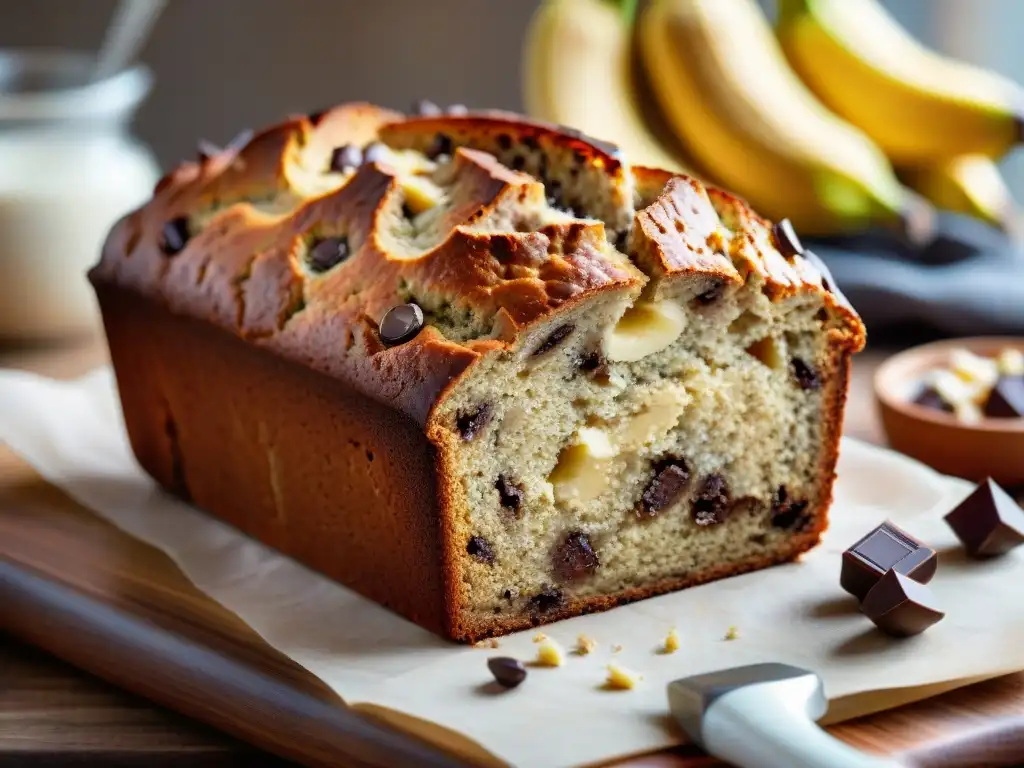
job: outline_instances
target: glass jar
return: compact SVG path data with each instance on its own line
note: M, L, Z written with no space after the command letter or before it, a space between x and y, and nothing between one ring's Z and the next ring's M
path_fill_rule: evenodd
M92 333L99 329L99 313L85 273L98 259L105 236L118 218L147 199L161 173L152 152L130 135L127 127L137 107L149 92L152 80L149 70L139 65L97 82L90 82L92 62L88 56L73 53L0 50L0 339L26 341L51 340Z

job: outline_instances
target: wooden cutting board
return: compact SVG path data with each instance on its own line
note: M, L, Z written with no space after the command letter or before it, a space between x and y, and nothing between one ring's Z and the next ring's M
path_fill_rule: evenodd
M296 762L313 766L451 766L473 764L480 753L474 744L449 733L445 752L416 736L430 731L417 721L390 722L371 709L350 709L320 681L264 643L246 624L195 589L166 555L122 533L45 482L27 465L0 445L0 628L116 685ZM900 755L917 765L970 767L1024 765L1024 673L963 687L931 699L832 727L833 734L865 751ZM690 746L617 763L618 768L691 768L720 765Z

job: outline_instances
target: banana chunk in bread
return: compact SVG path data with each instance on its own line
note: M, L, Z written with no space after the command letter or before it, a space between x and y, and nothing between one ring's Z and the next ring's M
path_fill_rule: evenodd
M141 464L167 489L415 621L455 640L471 641L790 560L816 544L827 523L850 359L864 344L864 327L813 256L734 197L690 178L628 165L613 147L503 112L409 118L366 104L352 104L273 127L242 145L179 167L159 184L151 201L117 223L91 276L101 304L131 444Z

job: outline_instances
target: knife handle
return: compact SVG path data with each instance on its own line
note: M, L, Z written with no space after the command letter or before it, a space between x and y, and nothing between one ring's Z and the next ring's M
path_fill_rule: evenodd
M816 724L815 717L821 713L809 713L809 696L779 694L767 685L750 685L733 690L717 698L705 712L701 726L702 741L706 750L716 757L741 768L904 768L904 764L861 752L831 736Z

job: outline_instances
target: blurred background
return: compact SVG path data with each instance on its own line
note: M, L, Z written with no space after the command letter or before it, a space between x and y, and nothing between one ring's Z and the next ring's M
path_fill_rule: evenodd
M226 142L243 127L263 125L291 112L303 112L344 100L365 99L403 110L420 98L479 107L523 109L520 79L521 46L538 0L170 0L141 55L156 77L156 88L139 111L135 129L166 167L192 155L198 136ZM883 0L896 19L925 44L1024 81L1024 48L1019 41L1024 25L1024 3L1019 0ZM118 0L0 0L0 47L42 46L96 50ZM1007 158L1003 164L1010 187L1024 198L1024 155ZM775 0L757 0L771 18L775 15Z
M223 146L241 131L349 100L368 100L405 111L421 98L443 105L512 109L555 122L576 124L573 109L589 114L576 125L592 135L623 143L618 135L606 136L593 102L603 98L605 70L586 64L616 56L611 40L584 5L629 8L634 0L572 0L545 5L575 5L573 21L551 21L541 34L538 0L168 0L137 55L153 79L119 80L101 97L91 92L74 120L20 113L26 80L3 50L76 51L91 55L99 48L119 5L117 0L0 0L0 337L34 337L73 332L93 312L91 295L68 280L93 262L101 237L117 215L147 196L152 176L194 156L199 139ZM1024 153L1000 145L969 167L940 167L932 157L923 169L901 167L887 146L876 158L894 185L898 179L922 206L908 206L880 227L874 213L848 212L850 189L865 179L830 178L826 190L812 174L799 179L816 185L820 199L800 202L788 183L806 168L770 175L771 151L786 141L786 96L775 105L742 93L730 94L750 113L743 119L730 118L728 98L708 101L713 128L696 127L697 141L665 117L687 92L684 80L702 65L687 50L687 32L661 42L634 34L634 78L641 77L643 122L686 169L739 193L770 218L791 217L876 334L907 323L923 325L940 334L1024 333L1024 287L1018 199L1024 199ZM985 68L976 91L986 91L986 75L1024 82L1024 53L1017 37L1024 26L1024 0L856 0L860 40L877 40L869 6L877 1L905 33L943 55ZM920 99L917 117L934 113L933 123L949 122L950 147L983 144L986 126L956 125L957 106L944 103L943 86L959 79L925 62L911 100ZM727 53L735 64L792 70L811 83L790 50L772 60ZM748 0L759 11L750 34L769 36L785 0ZM863 166L863 148L848 152L821 130L818 155L847 155L847 167ZM718 167L728 135L730 120L744 131L737 141L751 143ZM741 66L688 85L719 96L716 84L744 70ZM873 90L863 88L852 108L869 123ZM831 62L809 65L829 89ZM796 57L811 56L825 38L820 32ZM659 5L684 12L689 0L667 0ZM900 101L905 83L896 82L889 97ZM729 2L730 13L746 14L742 3ZM85 134L101 136L83 151ZM898 71L903 59L879 62ZM25 258L40 251L65 257ZM623 144L630 158L650 161ZM87 116L102 101L107 113ZM37 299L61 290L57 302ZM960 92L976 90L969 76ZM528 46L543 37L539 54ZM89 125L91 133L66 127ZM790 10L808 4L792 0Z

